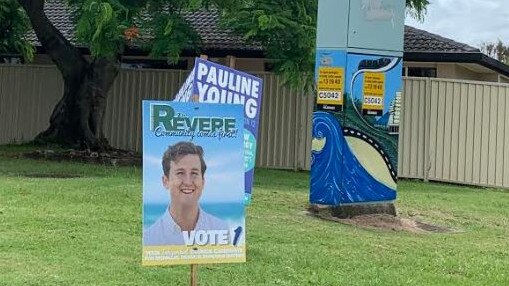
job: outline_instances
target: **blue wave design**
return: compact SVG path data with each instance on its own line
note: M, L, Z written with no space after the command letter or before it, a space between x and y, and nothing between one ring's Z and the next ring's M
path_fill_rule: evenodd
M323 149L318 152L313 150L311 158L311 184L310 199L311 203L330 205L336 205L354 203L385 201L391 201L396 199L396 192L378 181L365 170L350 149L343 135L341 125L333 115L326 112L314 112L313 117L313 125L312 136L319 139L326 138L326 143Z

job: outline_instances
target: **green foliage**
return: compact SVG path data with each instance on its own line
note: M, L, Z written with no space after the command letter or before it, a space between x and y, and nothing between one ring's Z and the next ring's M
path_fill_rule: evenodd
M224 25L243 35L246 40L259 43L265 48L268 57L275 60L274 65L275 71L283 75L286 82L292 86L310 89L312 83L313 73L316 31L317 11L317 2L305 0L286 0L280 1L258 0L256 1L247 1L244 5L225 14Z
M20 6L16 0L0 0L0 54L5 53L20 53L26 61L32 61L34 54L34 48L26 37L30 27L30 22L24 11Z
M123 33L131 23L129 16L130 11L118 1L98 0L87 0L75 4L77 9L75 14L76 24L76 35L79 42L86 45L90 48L91 54L95 57L107 57L112 58L122 52L124 40Z
M261 44L264 48L268 58L274 59L275 72L282 74L286 82L291 86L308 90L312 88L315 57L315 46L318 0L283 0L279 1L269 0L251 0L236 8L225 13L223 23L225 28L229 28L243 35L246 40ZM407 12L421 20L429 3L427 0L406 0Z
M221 0L217 1L207 0L181 0L175 1L159 0L132 1L128 0L70 0L69 4L76 8L75 19L77 26L76 31L79 42L90 47L92 55L96 57L113 57L123 52L125 46L133 45L149 51L152 57L167 57L169 61L173 62L177 61L182 50L186 48L198 48L200 44L200 39L197 33L184 17L186 13L205 7L230 7L239 0Z
M509 45L505 45L500 39L496 42L492 42L482 43L481 46L481 51L487 55L493 58L498 60L507 65L509 65Z
M89 47L93 57L100 58L116 58L123 53L126 46L135 46L144 48L154 57L166 57L171 61L177 61L183 48L194 48L198 49L201 42L197 33L184 16L187 12L191 12L201 8L219 9L237 7L243 0L103 0L66 0L73 12L73 17L76 27L76 38L79 44ZM34 49L26 39L27 33L31 27L26 14L16 0L0 0L0 53L21 53L27 60L33 57Z
M189 24L183 16L181 12L197 9L202 5L201 1L192 0L188 1L173 1L171 4L166 1L150 1L143 11L144 17L139 17L138 22L142 29L142 33L148 36L141 38L138 42L139 45L149 51L152 57L157 57L166 56L170 62L176 62L180 56L180 52L185 48L197 47L200 43L200 39L197 33Z
M181 51L185 48L197 47L200 39L196 31L189 26L181 16L177 15L160 15L152 19L153 25L154 38L150 55L157 58L160 55L166 55L169 61L173 63L177 62Z
M430 3L428 0L406 0L406 2L407 14L416 19L423 22L427 7Z

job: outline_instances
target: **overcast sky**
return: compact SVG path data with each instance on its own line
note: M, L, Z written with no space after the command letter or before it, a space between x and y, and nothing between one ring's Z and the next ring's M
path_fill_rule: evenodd
M423 23L420 23L413 19L407 16L406 24L453 40L473 46L478 48L482 42L494 42L500 39L507 45L509 44L509 0L465 0L461 1L455 0L428 0L432 3L428 6L428 10Z

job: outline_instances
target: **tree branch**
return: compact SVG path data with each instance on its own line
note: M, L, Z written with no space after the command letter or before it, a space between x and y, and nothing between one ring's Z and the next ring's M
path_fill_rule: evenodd
M26 12L30 20L36 35L46 52L62 73L65 78L80 73L86 67L87 62L83 56L76 47L72 45L50 21L44 13L44 0L17 0Z

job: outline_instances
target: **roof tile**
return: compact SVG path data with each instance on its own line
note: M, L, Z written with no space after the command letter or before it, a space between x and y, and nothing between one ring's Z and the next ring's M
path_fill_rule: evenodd
M409 26L405 26L404 43L404 52L457 52L461 53L468 52L480 52L479 49L470 46L432 33Z

